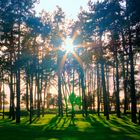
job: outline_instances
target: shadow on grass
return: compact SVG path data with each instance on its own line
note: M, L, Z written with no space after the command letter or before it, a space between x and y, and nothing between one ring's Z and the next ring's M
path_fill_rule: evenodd
M127 117L118 118L114 116L111 116L111 120L107 121L106 121L104 116L99 117L95 115L90 115L85 118L81 116L83 115L78 115L73 119L70 117L61 117L52 115L48 116L46 114L45 118L38 118L34 118L33 124L30 125L26 123L27 120L22 123L19 125L12 124L10 123L12 122L7 119L3 120L0 120L0 132L1 134L0 139L3 140L55 140L105 140L109 140L107 139L114 140L139 140L140 138L139 131L140 133L140 128L139 126L132 123L130 121ZM47 118L47 121L43 122L43 119L46 120Z

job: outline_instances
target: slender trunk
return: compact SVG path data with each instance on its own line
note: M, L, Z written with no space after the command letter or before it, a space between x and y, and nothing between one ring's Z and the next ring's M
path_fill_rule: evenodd
M29 111L29 102L28 95L29 97L28 93L28 89L29 79L28 78L29 76L26 71L26 110Z
M108 96L110 97L109 92L109 67L110 66L106 65L106 84Z
M46 80L44 90L44 98L42 102L43 103L42 108L42 116L44 117L45 110L45 106L46 96L47 82Z
M72 75L73 75L72 85L73 91L72 89L73 94L75 94L74 89L74 77L75 79L74 74L75 74L74 71L74 65L73 67L73 71ZM72 102L72 119L73 119L75 115L74 108L74 102Z
M15 120L15 109L14 98L15 94L14 96L13 85L13 78L14 80L13 76L13 72L11 72L11 78L10 76L11 84L11 90L10 88L11 92L11 110L12 120ZM14 82L14 84L15 84L15 83Z
M2 82L0 80L0 112L2 108ZM0 74L0 76L1 76L1 75Z
M60 67L61 61L61 53L59 50L57 58L58 72L58 114L59 116L63 116L63 111L62 98L61 84L61 68L60 70L61 65Z
M79 91L79 96L81 97L82 96L81 93L81 82L80 73L79 75L79 89L78 87ZM81 104L79 107L80 111L81 109Z
M107 87L107 91L109 103L109 111L111 111L110 98L111 97L110 94L110 87L109 89L110 82L110 78L109 74L110 70L110 67L106 65L106 73Z
M66 102L66 116L68 116L68 98L66 97L69 97L69 92L67 86L67 85L64 78L66 76L64 75L63 79L65 88L66 96L65 94Z
M16 112L16 123L20 123L20 68L18 68L16 75L17 82L16 85L16 95L17 99Z
M31 73L30 80L29 84L30 82L30 125L32 123L33 109L33 75Z
M127 106L128 104L127 108L128 106L127 110L131 110L130 107L130 97L131 99L130 94L130 80L129 75L130 77L130 70L129 65L130 61L129 63L129 58L128 58L126 66L127 67L126 70L126 82L127 92L128 90L127 95L127 104L128 102ZM128 94L129 92L129 96Z
M127 79L125 73L125 66L124 61L122 65L123 65L123 78L124 92L124 114L127 114L128 106L128 101L127 88Z
M104 63L102 59L101 66L102 80L103 92L104 106L104 115L105 115L107 120L109 120L109 107L108 96L106 91L106 87L105 76L104 67Z
M62 81L63 79L62 91L64 98L66 110L65 113L66 111L66 116L68 116L68 110L67 97L67 93L68 95L66 85L64 77L65 77L65 74L63 72Z
M123 80L124 94L124 114L127 114L128 106L128 101L127 88L127 80L125 68L125 55L124 57L125 53L125 39L123 33L122 34L122 39L123 49L122 60L122 64L123 76ZM127 52L126 51L126 53L127 53Z
M12 118L12 120L15 120L15 109L14 98L13 83L14 75L13 70L12 66L13 68L13 61L12 63L13 59L12 49L13 45L13 31L11 31L11 36L10 45L11 43L10 50L11 48L10 55L10 66L11 64L10 71L10 105L9 118L13 117Z
M38 71L37 71L37 116L40 117L40 75L39 75L39 66L38 66L38 69L37 69ZM38 64L39 65L39 64Z
M62 105L62 97L61 84L61 78L59 73L58 78L58 112L59 116L63 116Z
M120 117L120 103L119 90L119 72L118 68L119 70L118 65L118 60L117 53L118 55L117 48L116 46L115 49L115 54L116 68L116 107L117 111L116 109L117 113L117 117L121 118Z
M88 114L87 113L87 101L85 93L85 87L84 83L85 79L84 81L84 75L82 67L81 70L80 77L81 81L82 93L82 108L83 106L82 111L84 117L84 113L87 117Z
M117 110L116 107L116 103L114 99L116 98L116 86L115 73L115 68L113 66L113 89L112 102L114 106L114 110L116 111ZM115 66L115 62L114 60L114 64ZM111 109L110 110L111 112Z
M130 76L131 82L130 80L130 85L131 89L130 87L131 102L131 106L132 118L131 117L132 121L132 122L137 123L137 118L136 113L137 113L136 98L136 93L135 84L134 69L133 55L134 57L133 53L132 44L131 35L131 31L129 26L129 55L130 65L130 69L131 73L130 71Z
M35 74L35 78L34 85L35 83L34 88L34 108L36 111L37 107L37 99L36 101L37 97L37 74Z
M2 82L0 80L0 112L2 108ZM0 76L1 76L1 75L0 74Z
M72 89L73 87L72 91L74 94L74 77L75 79L74 74L75 74L74 71L74 67L73 69L73 73L72 74L73 78L72 83Z
M97 63L97 111L99 117L100 115L100 78L99 67L99 63Z
M138 117L139 121L139 126L140 124L140 109L139 112L139 119Z
M41 72L41 79L40 92L40 97L41 109L43 108L43 99L42 94L43 96L42 92L43 86L43 72Z
M17 101L16 104L17 102L16 109L16 123L20 123L20 66L17 67L16 76L17 81L16 84L16 93ZM18 19L19 17L18 22L18 53L17 51L18 55L17 53L17 60L19 64L20 58L20 48L21 42L20 44L21 34L21 29L20 31L21 25L21 12L20 7L20 3L18 0L18 17L19 15Z
M3 82L3 97L2 95L3 99L3 109L2 107L3 111L3 118L4 120L5 108L5 92L4 81ZM0 91L1 91L1 90L0 89Z
M16 72L16 80L18 80L16 81L16 97L17 97L17 102L16 102L17 104L16 104L16 123L20 123L20 67L18 65L17 72ZM20 41L19 41L19 45L18 45L18 58L17 61L19 61L19 55L20 55ZM19 37L20 38L20 37ZM19 40L20 40L20 39Z
M92 104L91 105L91 110L94 114L95 108L95 90L93 89L94 81L93 82L94 75L93 70L91 70L90 75L90 93L92 97L91 100Z
M92 81L93 81L93 90L95 91L96 90L96 80L97 82L96 77L97 79L96 75L98 74L95 74ZM92 109L94 113L95 109L95 92L94 93L93 91L93 97L92 95L93 99L92 98L93 105L93 109Z

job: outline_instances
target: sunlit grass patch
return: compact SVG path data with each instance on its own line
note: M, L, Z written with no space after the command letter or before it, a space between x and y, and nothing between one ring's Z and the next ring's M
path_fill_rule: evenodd
M101 140L109 140L107 139L114 140L139 140L140 138L140 126L136 125L130 121L129 117L122 116L122 118L117 118L116 115L110 115L110 119L108 122L105 118L103 114L101 114L101 116L94 115L90 115L87 117L83 117L82 115L78 114L75 115L74 119L71 118L71 116L67 117L66 116L62 117L52 114L48 114L43 117L38 118L34 116L32 124L29 124L29 118L27 117L22 117L21 122L22 123L18 125L13 121L9 120L8 118L4 119L5 120L0 119L0 126L1 140L7 140L11 139L18 140L43 140L48 139L53 140L86 140L90 139Z

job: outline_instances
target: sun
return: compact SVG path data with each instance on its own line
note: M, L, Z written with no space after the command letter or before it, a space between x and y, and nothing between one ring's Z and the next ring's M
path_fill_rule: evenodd
M68 52L72 53L74 51L74 47L75 47L73 43L73 41L68 35L64 42L64 49Z
M83 63L80 57L77 55L76 50L76 49L85 46L83 47L87 47L90 45L88 44L87 46L87 43L84 43L76 45L73 44L74 41L79 34L76 30L71 38L70 36L64 37L61 33L60 35L63 41L62 46L61 45L60 50L65 51L64 55L63 55L59 68L60 66L60 73L62 72L65 62L69 53L70 53L73 58L75 58L82 68L83 68Z

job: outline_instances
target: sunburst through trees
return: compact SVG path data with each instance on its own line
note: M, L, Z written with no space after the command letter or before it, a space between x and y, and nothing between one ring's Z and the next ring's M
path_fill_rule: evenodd
M29 120L31 124L34 117L38 117L43 116L50 111L59 115L59 116L68 115L72 115L72 120L77 112L87 117L90 114L98 113L99 116L102 112L108 121L111 113L115 113L120 118L122 114L131 114L132 122L137 123L137 119L140 102L140 84L139 80L140 70L139 72L140 60L139 48L140 42L140 26L139 9L140 3L136 0L134 3L129 0L107 0L95 2L89 1L87 10L81 8L76 20L75 21L66 19L65 12L64 14L62 7L56 6L56 10L52 13L46 12L44 9L39 15L35 14L34 7L37 1L35 0L25 0L21 1L17 0L1 0L0 3L0 111L3 106L3 115L4 113L5 102L9 99L8 103L9 119L16 120L16 123L20 123L21 118L21 109L24 109L29 115ZM2 85L8 88L2 88ZM8 94L8 90L9 88L9 97Z

